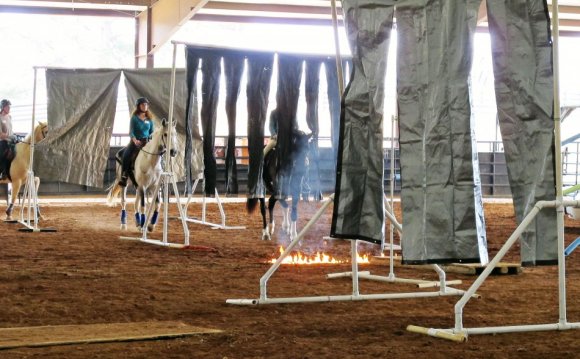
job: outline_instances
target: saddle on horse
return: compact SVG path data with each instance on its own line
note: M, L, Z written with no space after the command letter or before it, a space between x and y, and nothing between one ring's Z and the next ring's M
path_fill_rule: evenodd
M121 165L122 169L121 179L118 184L124 187L127 185L127 179L130 178L134 185L137 186L137 182L134 175L134 168L136 159L142 147L144 147L149 140L148 138L143 138L145 139L140 139L142 145L138 147L132 143L118 151L115 156L117 162ZM133 150L130 154L126 156L125 152L129 150ZM130 163L124 163L125 161Z
M0 180L3 180L7 178L10 179L10 166L14 158L16 153L15 149L15 145L20 142L16 136L11 136L4 140L0 140Z

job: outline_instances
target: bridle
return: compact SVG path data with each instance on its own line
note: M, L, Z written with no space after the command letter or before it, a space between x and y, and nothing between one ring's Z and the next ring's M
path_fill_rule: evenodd
M42 125L38 125L41 126L41 130L42 138L41 140L45 139L47 135L48 131L48 124L44 124ZM31 143L32 142L27 142L23 141L20 143L24 143L30 145ZM31 137L35 135L33 131L33 133Z
M166 132L162 134L161 133L162 141L161 139L162 144L158 153L154 153L146 151L144 148L146 146L143 146L140 150L140 151L150 155L157 156L162 156L166 153L167 149L166 135L168 133Z

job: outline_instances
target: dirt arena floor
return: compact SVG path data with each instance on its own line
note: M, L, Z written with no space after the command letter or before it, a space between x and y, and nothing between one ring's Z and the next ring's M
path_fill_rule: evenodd
M190 223L192 249L172 249L120 240L119 209L88 201L68 203L43 201L44 226L56 227L57 233L24 233L18 231L19 225L0 223L0 328L74 324L119 323L154 321L182 321L190 325L218 329L224 332L174 339L0 350L0 358L424 358L580 358L579 331L544 332L472 336L463 344L407 332L407 324L448 329L454 325L453 309L458 297L248 306L226 305L226 298L259 298L259 280L269 267L266 261L277 256L279 246L289 240L278 232L274 241L261 241L260 214L247 215L243 203L225 204L229 225L244 225L246 230L217 230ZM481 298L469 302L464 313L464 326L469 327L557 323L557 267L524 268L522 274L492 276L479 291ZM269 297L279 297L352 294L350 278L327 280L325 274L349 271L350 264L283 266L269 282ZM490 253L494 255L515 227L512 205L493 203L485 206ZM321 250L339 259L349 260L350 243L342 241L325 242L321 237L329 235L331 213L329 209L304 240L301 249L308 254ZM567 258L568 280L568 322L580 322L580 254L579 250ZM392 284L360 280L360 294L423 291L410 284ZM396 275L403 278L436 279L433 272L415 268L396 267ZM580 235L580 223L566 219L566 242L570 242ZM300 227L315 213L320 203L302 203ZM183 241L180 221L171 219L170 238L177 243ZM388 275L388 266L375 263L359 267L378 275ZM448 279L460 279L464 282L458 288L467 289L476 276L448 273ZM216 204L208 204L208 221L219 222ZM360 252L378 256L378 246L361 244ZM200 204L191 204L190 215L201 213ZM509 260L519 260L517 248L509 253ZM160 238L159 229L149 237Z

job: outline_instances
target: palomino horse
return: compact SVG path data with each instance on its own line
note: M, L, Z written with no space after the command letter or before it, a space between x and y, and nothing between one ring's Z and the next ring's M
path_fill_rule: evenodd
M161 160L167 149L169 134L171 137L172 148L170 154L173 158L177 153L174 148L177 144L177 139L175 125L169 128L167 121L164 119L160 128L156 129L152 135L151 139L139 152L135 160L134 169L134 180L138 183L135 183L131 177L131 181L136 188L135 209L135 215L136 227L141 231L146 222L146 199L150 195L154 196L156 205L155 210L151 218L150 223L147 228L149 232L153 231L156 224L160 206L159 193L148 193L154 190L154 187L163 170ZM118 162L116 168L116 178L114 184L109 188L108 201L111 205L120 193L121 195L121 229L127 229L126 214L126 193L127 187L122 187L118 183L121 178L122 172L121 164Z
M15 156L10 165L10 177L0 182L1 183L12 183L12 196L11 201L6 210L6 220L12 220L13 209L20 190L22 186L26 181L30 163L30 153L31 135L29 134L23 141L16 144L15 147ZM45 138L48 132L48 126L46 122L40 122L34 129L34 141L35 143L39 142ZM37 177L34 178L36 190L38 190L40 179Z
M275 226L273 213L276 201L279 200L284 209L283 213L284 217L282 226L282 230L290 235L290 239L296 238L297 234L296 224L297 220L297 206L300 198L301 190L308 167L308 152L311 135L299 130L294 130L292 135L291 146L289 154L288 163L284 164L280 163L278 149L275 147L264 156L263 167L263 178L267 191L271 194L268 203L269 222L267 221L265 199L263 198L248 198L246 206L249 213L253 213L259 199L263 225L262 240L271 240L271 235L273 235ZM289 192L292 198L291 214L289 214L290 209L284 197L278 198L280 192L284 193L283 186L288 186Z

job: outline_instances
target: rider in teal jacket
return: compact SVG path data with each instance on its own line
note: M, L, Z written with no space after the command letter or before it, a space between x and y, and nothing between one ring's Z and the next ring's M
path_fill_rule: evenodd
M144 97L138 98L135 105L136 107L132 114L130 125L130 141L123 154L122 165L123 173L118 185L126 186L130 171L132 171L133 163L138 154L139 150L148 142L154 130L154 125L152 120L153 116L149 110L149 100Z

